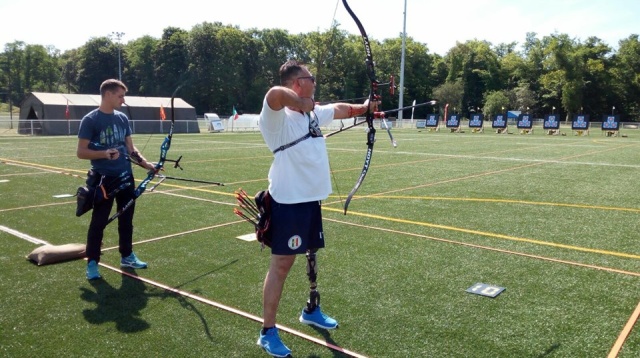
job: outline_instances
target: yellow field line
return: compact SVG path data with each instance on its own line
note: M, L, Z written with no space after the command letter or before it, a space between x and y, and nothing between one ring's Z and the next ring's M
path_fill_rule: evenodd
M16 165L30 168L39 169L59 174L63 174L68 175L82 179L86 179L84 177L69 173L64 171L86 173L86 170L76 170L51 166L40 164L19 161L2 158L0 158L0 163ZM205 192L229 196L233 196L235 194L225 192L210 190L199 188L166 183L162 183L162 186L172 187L182 189L186 189ZM136 179L137 182L141 182L141 179Z
M457 201L479 202L500 203L505 203L529 205L566 207L575 208L592 209L618 211L640 212L639 208L612 207L595 205L579 204L544 202L538 202L518 200L508 199L477 198L464 198L444 197L422 196L407 196L397 195L399 196L381 195L374 194L367 197L370 198L399 199L426 200Z
M631 254L597 249L593 249L571 245L549 242L538 240L518 237L488 232L430 223L425 222L421 222L378 215L349 211L350 215L370 218L374 219L413 225L453 231L507 240L513 241L524 242L533 244L578 251L592 253L635 259L640 259L640 255ZM340 213L344 213L342 209L330 208L323 205L323 210Z

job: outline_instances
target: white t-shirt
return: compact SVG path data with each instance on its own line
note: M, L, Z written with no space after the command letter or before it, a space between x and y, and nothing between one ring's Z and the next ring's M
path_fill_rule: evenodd
M323 200L332 192L328 157L324 136L308 138L294 145L276 153L268 174L270 195L279 203L289 204ZM270 108L265 97L259 121L259 127L266 144L272 152L281 146L288 144L302 137L309 132L309 127L317 121L317 126L325 126L330 124L334 116L334 109L332 105L316 106L310 116L285 108L275 111Z

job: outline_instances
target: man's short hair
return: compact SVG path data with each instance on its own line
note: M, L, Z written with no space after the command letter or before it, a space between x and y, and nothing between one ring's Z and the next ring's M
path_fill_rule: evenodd
M108 79L103 82L100 87L100 92L101 96L104 96L107 91L112 92L116 91L119 88L123 89L127 93L128 89L125 84L121 81L116 79Z
M307 67L295 60L291 59L283 64L280 68L279 72L281 85L285 85L289 81L294 79L302 70Z

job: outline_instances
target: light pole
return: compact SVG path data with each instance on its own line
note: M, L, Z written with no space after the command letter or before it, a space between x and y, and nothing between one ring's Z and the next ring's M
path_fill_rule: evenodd
M121 66L121 41L122 37L126 34L123 32L111 32L110 37L112 36L115 37L118 43L118 70L119 78L117 79L121 80L122 79Z
M403 24L402 42L401 59L401 68L399 96L399 101L398 108L403 108L404 90L404 81L405 59L406 37L406 20L407 4L407 0L404 1ZM399 111L397 115L398 115L398 120L401 121L403 120L403 111Z

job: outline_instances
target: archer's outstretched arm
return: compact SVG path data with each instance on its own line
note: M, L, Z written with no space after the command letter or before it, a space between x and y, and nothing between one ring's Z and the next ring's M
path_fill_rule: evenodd
M362 104L357 104L337 103L333 104L334 108L334 119L343 119L355 117L363 115L367 112L367 107L369 107L370 112L375 112L380 102L373 102L369 105L369 100L367 100Z

